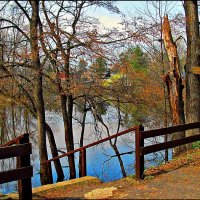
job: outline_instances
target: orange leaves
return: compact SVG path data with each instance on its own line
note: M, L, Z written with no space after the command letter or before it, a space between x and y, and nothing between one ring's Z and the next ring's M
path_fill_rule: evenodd
M141 95L142 93L142 97L148 104L148 106L157 106L155 105L159 102L161 103L162 98L163 100L163 88L159 85L156 84L154 80L150 79L147 79L145 85L144 83L143 89Z

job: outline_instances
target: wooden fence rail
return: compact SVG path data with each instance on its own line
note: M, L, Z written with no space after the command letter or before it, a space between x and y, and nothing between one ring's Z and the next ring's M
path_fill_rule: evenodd
M152 145L144 147L144 139L158 136L165 135L177 132L184 131L197 128L200 128L200 122L196 122L198 123L193 123L175 126L166 128L156 129L157 130L144 131L144 127L142 125L138 126L135 126L131 128L103 139L95 142L76 149L72 151L63 154L46 161L46 163L49 170L51 167L51 162L57 159L68 156L77 152L80 152L80 161L81 165L80 172L80 178L81 176L85 176L87 175L86 156L86 150L91 147L120 136L128 133L132 131L135 131L135 150L136 172L136 179L140 179L144 178L144 155L158 151L167 149L186 144L200 140L200 134L198 135L187 137L184 138Z
M58 156L53 158L46 161L47 167L49 169L51 169L51 165L50 167L51 162L57 159L68 156L77 152L80 152L81 158L80 156L80 161L81 165L80 166L81 168L80 173L80 177L86 176L87 174L87 168L86 149L87 149L93 146L97 145L106 141L108 141L114 138L116 138L122 135L129 133L133 131L139 131L139 126L135 126L133 127L118 133L105 138L95 142L89 144L84 146L71 151Z
M0 172L0 184L4 183L18 180L18 187L19 199L22 200L31 200L32 198L32 189L31 178L33 175L33 168L30 164L30 155L32 152L31 143L29 143L29 134L23 134L18 137L5 145L0 146L0 159L4 159L8 158L17 157L17 165L16 169L9 170ZM17 144L14 146L9 146L9 145Z
M200 134L179 139L161 143L148 146L144 146L144 139L152 137L158 136L175 133L176 132L184 131L197 128L200 128L200 122L196 122L198 123L193 123L181 125L165 128L147 131L144 131L143 127L141 125L139 131L136 131L135 138L136 154L135 152L136 162L136 179L140 179L144 178L144 155L158 151L176 147L182 145L194 142L200 140Z

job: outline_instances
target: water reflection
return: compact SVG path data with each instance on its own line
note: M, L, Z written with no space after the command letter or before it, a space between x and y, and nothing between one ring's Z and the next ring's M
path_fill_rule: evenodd
M110 181L116 180L122 178L122 174L121 172L119 163L114 151L110 146L109 142L106 142L97 146L87 149L87 175L91 176L95 176L105 182ZM136 171L134 167L135 163L134 152L134 132L121 136L117 139L117 145L121 154L128 152L130 153L122 155L122 157L127 175L132 174ZM57 146L59 150L66 151L65 142L63 132L64 133L62 119L59 115L51 114L48 117L48 122L52 129L54 133ZM39 167L39 155L37 141L37 135L32 133L30 140L33 149L31 157L31 162L33 166L34 171L34 175L32 179L32 186L36 187L40 185ZM89 123L87 123L85 131L86 133L85 138L84 145L88 144L98 139L106 137L105 131L102 127L102 132L98 134L94 134L94 127ZM0 185L0 192L6 194L17 190L17 182L16 181ZM0 171L14 169L16 165L15 159L0 161ZM68 162L66 157L60 159L62 167L64 172L65 180L69 180L69 173ZM74 134L75 148L79 148L80 127L76 124L74 124ZM75 153L76 162L77 176L78 178L78 173L79 153ZM53 181L56 182L57 178L55 170L53 163L52 162ZM47 140L49 156L50 159L51 157L49 145ZM149 164L154 166L154 161ZM146 143L150 143L153 141L146 141ZM112 123L113 128L116 124ZM158 138L158 140L162 140L162 138ZM159 159L163 157L161 152L161 156ZM34 125L32 128L34 129ZM152 156L151 154L149 158Z

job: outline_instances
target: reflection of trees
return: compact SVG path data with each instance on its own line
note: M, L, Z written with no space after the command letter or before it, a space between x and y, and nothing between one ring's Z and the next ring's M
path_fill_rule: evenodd
M17 106L11 105L13 106L8 106L1 109L0 122L1 135L0 142L2 144L7 142L15 138L21 134L26 132L31 133L31 129L32 119L29 112L28 112L26 108L23 108L16 105Z
M21 134L26 132L31 134L30 135L30 141L32 145L32 149L33 149L31 156L31 163L33 166L34 170L34 174L39 172L38 166L38 147L36 135L36 126L33 119L30 115L25 108L20 107L16 105L14 106L12 105L11 109L7 107L3 109L2 108L3 112L1 112L1 127L0 125L1 131L1 144L5 143L15 138ZM16 158L8 158L10 159L6 159L0 160L0 171L4 171L14 169L16 166ZM0 185L0 189L3 193L7 191L11 192L17 189L17 182L15 181L13 182L7 183ZM14 122L15 126L12 126Z
M0 171L4 171L12 169L14 169L16 165L16 158L8 158L10 159L6 159L0 160ZM4 193L8 191L10 191L10 192L17 189L17 183L15 180L14 182L2 184L0 184L0 193Z

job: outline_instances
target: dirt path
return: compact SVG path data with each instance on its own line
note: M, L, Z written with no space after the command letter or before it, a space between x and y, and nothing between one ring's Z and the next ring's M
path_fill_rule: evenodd
M124 193L124 198L133 199L200 199L200 167L192 166L189 167L183 167L167 173L154 178L151 180L142 183L138 185L125 185L125 187L121 188L119 192ZM113 198L117 197L117 193Z
M200 199L200 150L194 150L188 152L173 160L166 164L159 167L150 169L145 172L146 176L145 180L141 181L136 181L134 178L128 177L115 182L103 183L98 180L94 178L91 180L82 181L71 184L61 186L43 190L43 191L34 192L33 196L35 200L36 199L82 199L86 198L91 199Z

